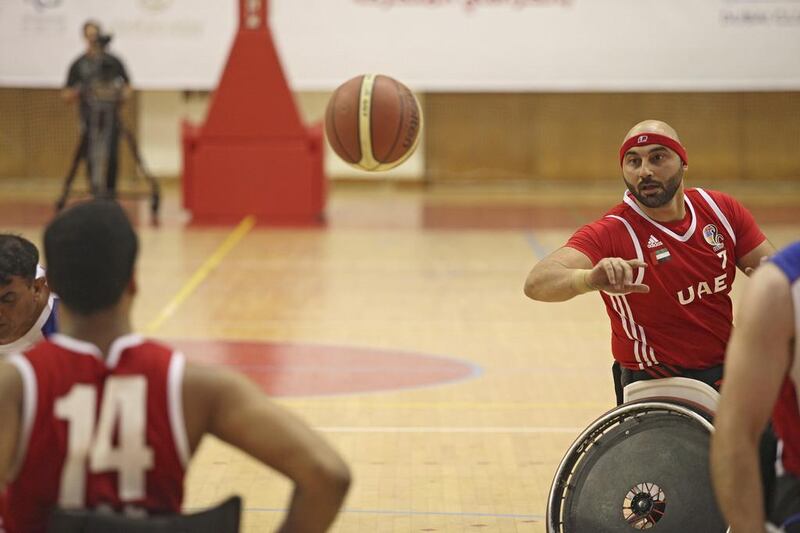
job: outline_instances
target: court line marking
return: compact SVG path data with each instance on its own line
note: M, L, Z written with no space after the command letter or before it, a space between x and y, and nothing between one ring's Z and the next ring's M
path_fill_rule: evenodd
M526 231L525 234L525 239L532 250L533 250L534 254L538 260L544 259L549 253L548 249L543 246L540 242L535 235L533 231Z
M483 410L498 409L519 410L548 408L553 409L599 409L606 411L613 407L613 403L609 402L497 402L491 403L481 402L384 402L369 400L370 401L352 402L339 402L335 404L336 409L366 407L370 408L405 409L411 408L428 410L443 409L460 409ZM273 400L292 408L310 408L331 407L331 401L294 400L286 396L273 396Z
M505 518L525 520L530 520L541 522L545 521L545 516L539 515L500 513L460 512L434 511L392 510L354 509L345 509L340 510L340 514L352 513L359 514L369 514L399 516L461 516L468 517ZM288 511L284 508L245 508L244 512L275 513L280 513ZM194 511L202 509L188 509Z
M327 433L446 433L450 434L455 433L498 434L504 433L513 434L554 433L575 434L580 433L585 428L572 427L531 426L497 427L449 427L427 426L332 426L328 427L318 426L316 430Z
M252 214L244 218L219 246L194 273L175 295L158 314L158 315L145 326L144 331L145 335L153 335L168 320L174 315L177 310L194 292L203 281L214 271L224 258L247 234L255 225L256 219Z
M522 520L530 520L540 522L544 522L546 518L542 515L524 514L502 513L462 512L434 511L394 510L366 509L351 509L345 508L340 511L340 514L354 513L355 514L368 514L398 516L453 516L497 518L506 518ZM288 510L284 508L252 507L254 508L244 508L243 512L268 513L283 513ZM208 508L202 507L190 507L185 510L189 512L194 512L206 510Z

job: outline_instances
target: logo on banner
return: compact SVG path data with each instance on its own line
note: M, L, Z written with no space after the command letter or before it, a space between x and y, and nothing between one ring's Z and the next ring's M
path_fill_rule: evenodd
M173 0L139 0L140 5L147 10L156 12L166 10L173 2Z
M714 252L716 252L724 248L724 236L720 234L720 233L714 224L707 224L703 229L703 235L706 242L713 248Z
M62 2L62 0L28 0L34 7L38 11L42 11L46 9L55 8L59 6Z

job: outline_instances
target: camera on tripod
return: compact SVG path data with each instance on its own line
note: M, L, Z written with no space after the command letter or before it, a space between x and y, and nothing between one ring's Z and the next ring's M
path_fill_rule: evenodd
M112 40L113 36L112 34L102 34L102 33L97 36L96 41L100 48L104 50Z
M99 34L96 41L100 49L100 53L90 74L84 82L81 88L81 95L90 106L96 103L119 103L123 98L123 92L125 84L124 80L120 78L118 65L110 54L106 50L113 37L111 34Z

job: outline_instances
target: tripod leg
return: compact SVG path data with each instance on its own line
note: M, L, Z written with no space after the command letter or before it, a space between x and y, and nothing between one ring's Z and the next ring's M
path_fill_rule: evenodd
M151 192L150 201L151 219L152 225L158 225L158 217L160 209L160 202L161 198L160 189L160 185L153 175L147 170L145 166L134 137L129 129L121 122L122 132L127 142L135 160L139 172L143 175L150 186Z
M75 178L79 164L82 159L86 159L86 154L88 139L88 132L85 127L82 132L69 170L65 178L63 186L62 193L56 203L56 211L58 212L62 210L66 204L71 188L73 182Z

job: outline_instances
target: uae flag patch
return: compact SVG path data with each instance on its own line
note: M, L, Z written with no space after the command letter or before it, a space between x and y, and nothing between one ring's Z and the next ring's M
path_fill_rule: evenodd
M651 252L650 253L651 258L654 263L662 263L667 261L671 259L670 251L666 248L662 248Z

